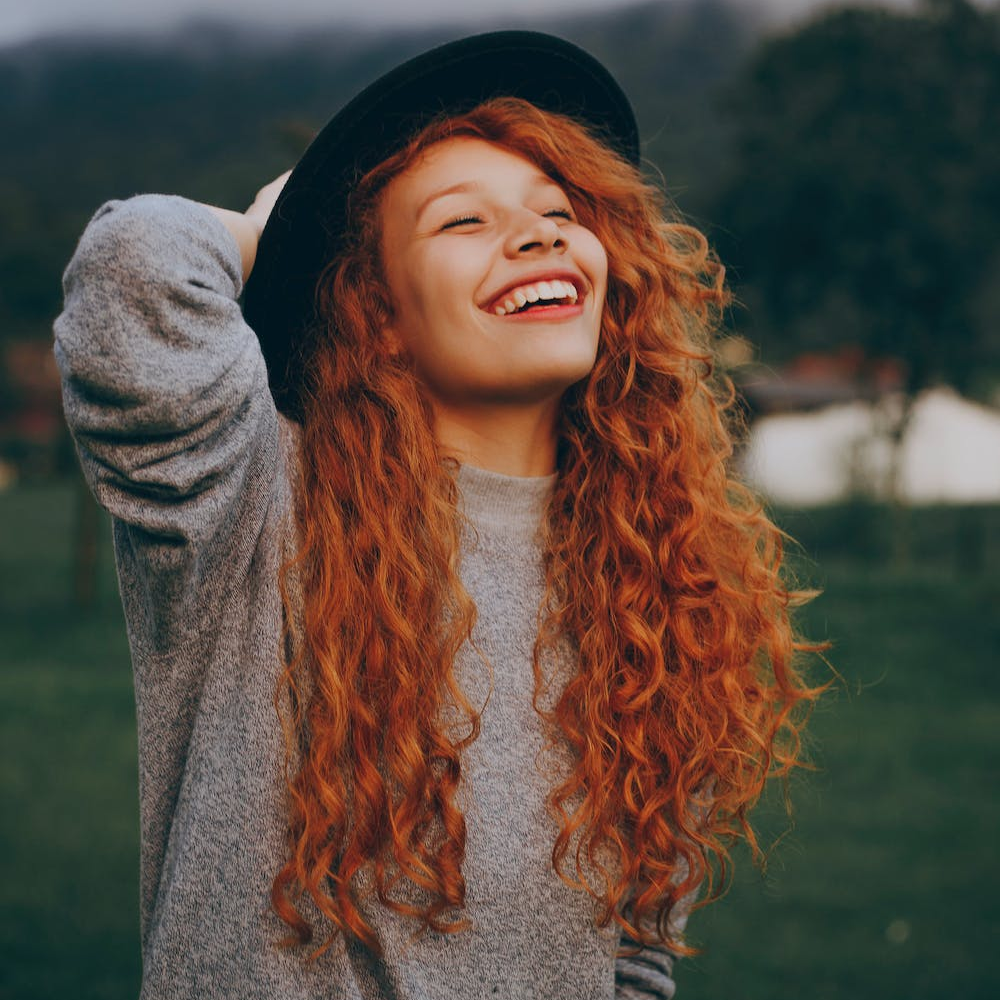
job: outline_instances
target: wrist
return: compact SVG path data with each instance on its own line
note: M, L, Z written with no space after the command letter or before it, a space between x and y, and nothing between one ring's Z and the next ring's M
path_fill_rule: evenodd
M225 226L233 237L239 249L241 260L244 283L251 272L255 259L260 230L255 222L245 214L210 205L205 205Z

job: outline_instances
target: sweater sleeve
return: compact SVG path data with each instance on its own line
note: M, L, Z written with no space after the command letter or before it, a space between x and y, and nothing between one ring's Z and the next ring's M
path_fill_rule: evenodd
M615 1000L671 1000L677 990L672 970L677 954L662 944L642 945L627 933L623 931L615 969ZM668 919L671 933L676 939L681 937L686 926L691 909L699 893L696 889L680 899L671 910Z
M675 996L676 986L673 976L674 953L662 945L640 945L634 938L623 932L619 948L627 953L619 955L616 960L615 973L615 1000L670 1000ZM633 954L638 947L638 954Z
M64 408L87 479L98 500L116 519L116 542L147 587L155 586L157 599L143 602L148 608L173 608L169 616L195 630L207 595L198 593L200 583L227 565L231 576L246 568L273 492L279 456L278 420L256 336L244 322L237 302L243 280L238 247L222 223L202 205L174 196L144 195L103 205L85 230L64 277L64 310L55 322L55 352L62 376ZM151 642L172 623L160 619L141 630Z

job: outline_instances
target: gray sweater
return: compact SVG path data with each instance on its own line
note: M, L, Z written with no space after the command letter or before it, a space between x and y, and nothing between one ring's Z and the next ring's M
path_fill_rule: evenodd
M280 668L279 643L283 618L277 571L294 546L291 512L297 429L275 411L258 342L240 313L241 267L238 249L224 226L205 208L181 198L149 195L104 205L89 225L65 274L65 309L54 325L65 409L91 489L113 516L119 578L134 668L140 746L142 998L349 998L415 1000L499 997L564 999L673 997L670 954L648 946L636 957L618 957L619 930L595 927L591 899L560 881L550 862L556 828L544 805L554 770L569 764L558 752L540 756L544 733L532 703L531 653L544 577L536 534L553 478L519 479L464 466L457 476L464 509L476 529L463 543L461 576L480 611L475 637L494 667L494 690L482 719L482 734L463 756L463 801L468 823L465 875L472 928L457 935L414 934L415 923L373 903L366 911L385 949L381 958L342 938L316 961L275 944L287 931L268 907L270 884L284 856L286 823L282 733L273 700ZM463 649L455 667L474 703L488 684L479 657Z

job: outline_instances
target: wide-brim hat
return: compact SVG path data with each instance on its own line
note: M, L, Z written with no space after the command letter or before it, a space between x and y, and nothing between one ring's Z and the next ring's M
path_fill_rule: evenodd
M522 98L543 109L568 115L582 122L627 160L639 163L638 131L630 102L612 76L594 57L563 39L539 32L505 31L482 34L451 42L417 56L380 77L344 106L315 138L292 171L261 234L256 260L244 292L244 316L259 338L267 366L271 390L279 409L296 419L301 416L300 392L309 333L316 328L315 293L320 273L341 248L349 192L363 175L400 149L431 120L443 114L461 114L488 99L505 95Z

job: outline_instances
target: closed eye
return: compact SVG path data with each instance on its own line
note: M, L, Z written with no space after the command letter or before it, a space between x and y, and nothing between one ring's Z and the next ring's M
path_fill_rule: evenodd
M450 220L440 227L442 231L466 225L480 224L484 221L482 217L474 215L466 215ZM557 217L562 218L568 221L573 221L573 214L571 210L567 208L549 209L542 214L546 217Z
M478 224L483 222L482 218L474 215L468 215L451 220L444 224L440 229L444 230L468 224Z

